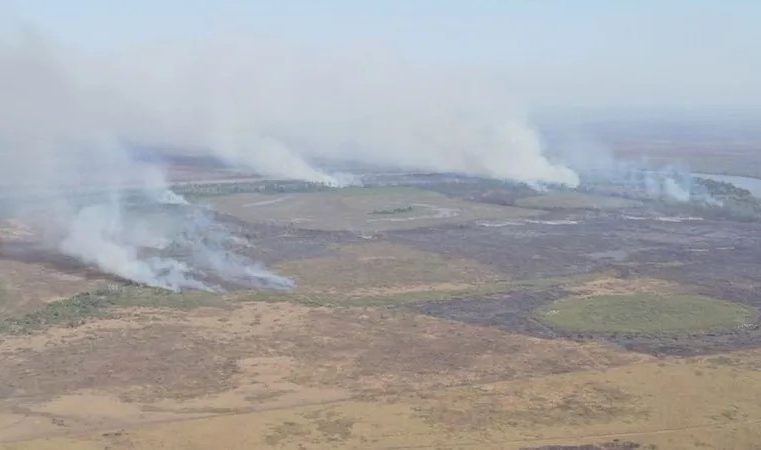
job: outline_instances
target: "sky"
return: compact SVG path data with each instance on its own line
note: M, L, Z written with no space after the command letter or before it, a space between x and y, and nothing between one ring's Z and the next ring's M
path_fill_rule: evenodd
M603 1L581 0L470 0L299 1L245 1L153 0L111 1L7 0L0 10L8 27L34 27L59 42L97 52L110 52L124 48L173 40L201 39L210 35L246 33L287 40L309 47L381 49L420 64L479 67L498 75L521 97L538 106L576 105L697 107L720 106L753 106L761 103L761 26L761 2L750 0L633 0Z

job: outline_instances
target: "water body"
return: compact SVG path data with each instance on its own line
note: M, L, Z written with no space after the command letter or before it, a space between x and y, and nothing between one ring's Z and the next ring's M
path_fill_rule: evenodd
M746 189L752 193L755 197L761 198L761 178L757 178L741 176L725 175L719 175L698 173L694 176L710 179L716 181L730 183L740 188Z

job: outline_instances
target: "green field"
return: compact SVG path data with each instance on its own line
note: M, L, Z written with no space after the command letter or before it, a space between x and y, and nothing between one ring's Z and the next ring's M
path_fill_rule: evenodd
M114 308L136 307L188 309L204 306L224 306L224 300L213 294L201 291L175 293L161 289L148 287L112 285L81 293L67 299L50 303L39 310L0 320L0 333L24 334L45 329L54 326L74 327L82 324L89 319L109 317ZM0 290L0 301L3 294Z
M538 318L543 322L553 327L570 331L613 333L660 333L673 334L712 331L736 328L753 322L758 317L755 309L738 304L696 295L672 294L665 295L640 293L642 294L579 297L560 300L538 311Z
M376 232L399 229L409 229L426 227L447 223L466 223L478 220L512 219L532 217L542 214L542 211L516 207L476 203L447 197L435 192L410 187L388 187L368 188L352 187L321 192L279 194L275 195L252 193L214 197L209 200L213 207L222 212L252 223L267 222L319 230L349 230L357 232Z

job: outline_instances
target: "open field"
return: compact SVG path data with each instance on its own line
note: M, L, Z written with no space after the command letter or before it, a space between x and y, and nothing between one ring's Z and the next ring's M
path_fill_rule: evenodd
M674 294L658 295L638 294L579 297L558 300L538 311L538 318L550 326L570 331L614 333L662 333L669 334L718 332L750 326L757 320L757 311L746 306L700 296Z
M41 264L16 261L0 260L0 319L21 313L34 311L52 302L64 299L77 293L94 287L104 279L84 273L68 273L59 271Z
M449 198L435 192L403 187L383 188L348 188L335 191L278 195L244 194L215 198L210 202L219 210L244 220L254 222L271 222L318 230L346 230L370 233L393 229L419 228L442 223L459 223L482 219L502 219L532 217L538 212L514 207L479 204Z
M369 399L348 399L298 406L163 423L6 445L7 449L132 448L203 449L221 445L228 449L261 448L486 448L537 448L548 445L602 445L613 441L634 443L640 448L671 449L720 448L753 448L760 438L761 398L758 369L733 366L718 358L699 358L680 361L644 362L617 368L488 383L474 383L465 387L409 392ZM732 354L738 360L757 360L758 354Z
M223 299L205 292L193 292L181 294L177 294L158 289L113 285L99 287L89 291L79 293L69 298L51 302L38 310L14 316L0 321L0 332L15 334L25 334L55 326L65 326L74 327L90 319L108 317L114 308L122 307L169 308L187 309L202 306L219 306L224 305Z
M498 280L498 274L481 264L461 258L449 258L435 253L416 250L386 242L369 242L338 247L330 256L297 260L279 264L278 268L280 272L293 276L302 291L369 294L378 293L384 294L403 293L407 291L429 291L465 289L479 284Z
M592 343L554 342L436 319L407 312L359 308L339 309L307 307L288 303L250 302L219 307L174 308L169 305L145 307L123 307L111 311L109 317L91 317L77 326L53 326L42 332L5 338L0 349L8 363L0 369L4 410L20 423L5 437L31 435L42 430L53 434L96 427L119 427L169 416L177 418L224 413L347 398L371 398L380 395L524 377L530 374L565 372L589 367L601 368L643 360L641 356L623 354ZM60 403L75 404L79 395L84 403L94 399L112 405L109 411L72 411L67 413Z
M234 290L224 293L166 292L103 276L93 269L41 247L35 235L9 233L0 248L0 356L0 449L31 449L384 448L544 448L553 445L591 445L601 449L652 449L751 448L761 440L761 337L756 310L761 306L761 228L757 223L673 216L645 204L608 205L595 196L548 193L516 196L519 207L496 204L494 195L484 193L483 203L416 188L390 187L268 194L246 193L203 197L224 211L217 217L236 235L237 250L296 280L294 292ZM458 184L451 191L474 193Z

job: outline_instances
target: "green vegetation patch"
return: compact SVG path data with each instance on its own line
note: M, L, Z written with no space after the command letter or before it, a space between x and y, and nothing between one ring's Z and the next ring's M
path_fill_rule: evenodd
M463 258L449 258L435 253L418 250L386 242L367 242L367 243L336 246L332 255L288 261L275 266L278 272L294 278L301 292L327 291L336 292L411 287L415 290L435 289L438 284L475 284L498 279L499 275L477 262Z
M411 304L444 301L458 298L498 293L506 289L507 283L489 283L481 286L475 286L471 289L453 290L433 290L415 291L400 293L359 294L353 295L342 293L332 293L326 292L304 293L258 292L241 295L236 299L240 302L267 302L271 303L284 302L289 302L312 307L370 307L393 308Z
M247 193L273 194L313 192L319 192L334 189L324 184L304 181L292 180L263 180L259 181L244 181L232 183L184 184L173 187L173 191L187 198L198 199L206 197L211 197Z
M350 187L319 192L299 193L289 193L285 195L265 195L258 193L247 193L210 198L209 202L219 211L252 223L273 222L309 229L324 230L348 230L373 233L388 230L422 228L444 223L465 223L477 220L488 220L527 217L532 217L543 213L542 211L506 206L491 205L450 198L435 192L406 187L386 187L370 188Z
M490 295L514 292L540 292L577 282L581 277L559 277L531 280L517 280L513 281L499 280L482 282L463 289L430 289L397 293L370 292L357 294L353 294L318 291L306 293L268 292L245 292L235 297L238 302L288 302L316 307L368 307L393 308L426 303L447 301L455 299L474 298L479 298Z
M42 309L16 317L0 320L0 333L12 333L21 334L41 330L53 326L67 326L71 327L80 325L90 318L105 318L111 316L115 308L122 307L142 307L188 309L203 306L222 306L225 302L218 296L205 292L198 292L176 293L160 289L137 286L109 286L87 292L81 293L67 299L50 303Z
M560 300L538 310L537 315L540 320L550 326L570 331L609 333L655 333L676 334L726 330L740 328L753 323L757 318L757 310L743 305L696 295L672 294L665 295L649 294L630 294L571 298Z

